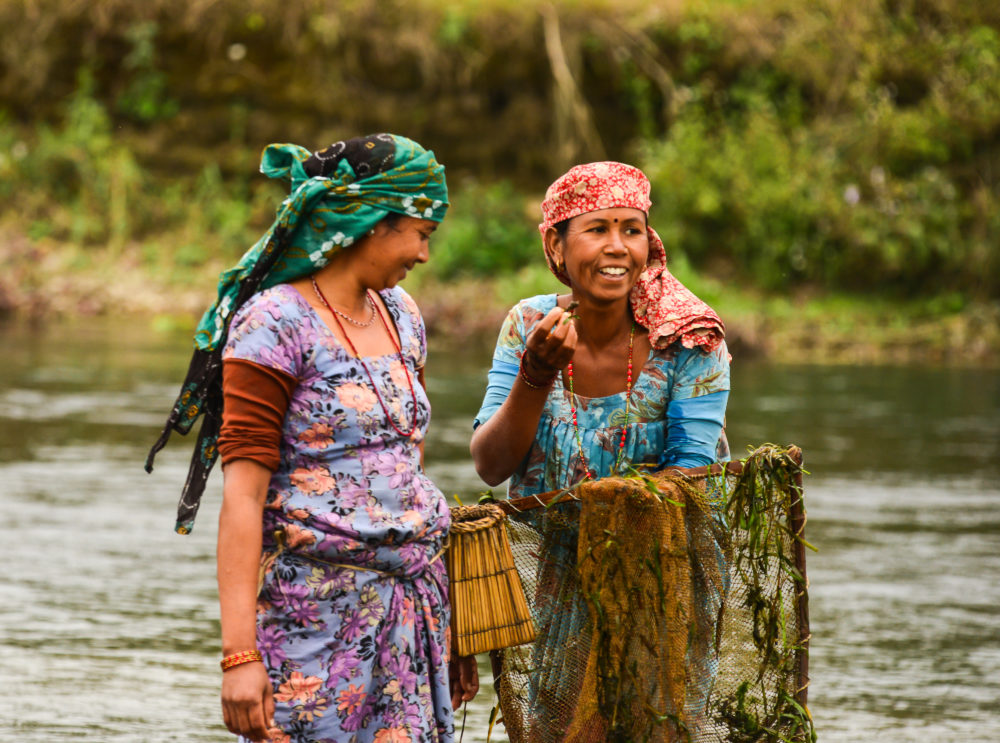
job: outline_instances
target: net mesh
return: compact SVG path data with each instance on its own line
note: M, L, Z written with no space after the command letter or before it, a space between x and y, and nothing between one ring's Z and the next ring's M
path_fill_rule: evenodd
M744 460L697 476L666 472L587 482L543 507L507 510L511 546L537 631L535 642L495 652L493 659L502 720L512 743L626 741L701 742L811 741L816 738L806 706L808 624L799 450L765 445Z

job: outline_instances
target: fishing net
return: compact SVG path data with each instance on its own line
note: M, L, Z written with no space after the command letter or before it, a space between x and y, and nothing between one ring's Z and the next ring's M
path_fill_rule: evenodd
M813 741L815 736L806 706L808 626L800 450L764 445L744 460L698 470L670 471L585 482L572 490L503 502L513 552L537 632L535 642L494 652L493 663L502 720L512 743L565 743L660 741L665 743Z

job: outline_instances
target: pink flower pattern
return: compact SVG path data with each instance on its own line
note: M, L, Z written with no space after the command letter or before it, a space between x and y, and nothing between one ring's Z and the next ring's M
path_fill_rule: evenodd
M281 440L279 469L272 475L262 528L265 552L278 554L267 566L258 602L258 642L274 686L279 739L292 743L321 740L453 742L453 721L447 677L449 607L443 560L430 561L443 545L451 518L441 491L423 474L418 446L429 424L430 406L416 376L426 357L423 323L411 299L399 288L380 293L402 341L405 370L397 357L366 359L375 384L294 288L281 285L260 292L242 307L233 320L225 356L267 364L300 380L289 404ZM412 378L417 399L417 435L404 438L390 426L375 391L398 419L412 420L413 405L407 377Z

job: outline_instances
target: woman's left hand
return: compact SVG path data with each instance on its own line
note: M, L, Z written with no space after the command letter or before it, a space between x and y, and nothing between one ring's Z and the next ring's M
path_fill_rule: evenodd
M475 656L467 656L463 657L453 657L449 664L449 679L453 710L459 708L463 702L471 701L479 691L479 681L478 668Z

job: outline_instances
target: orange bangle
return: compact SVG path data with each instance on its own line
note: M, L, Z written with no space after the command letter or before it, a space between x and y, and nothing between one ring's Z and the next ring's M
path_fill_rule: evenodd
M263 661L261 653L257 650L247 650L228 655L221 660L220 665L223 671L238 665L251 662Z

